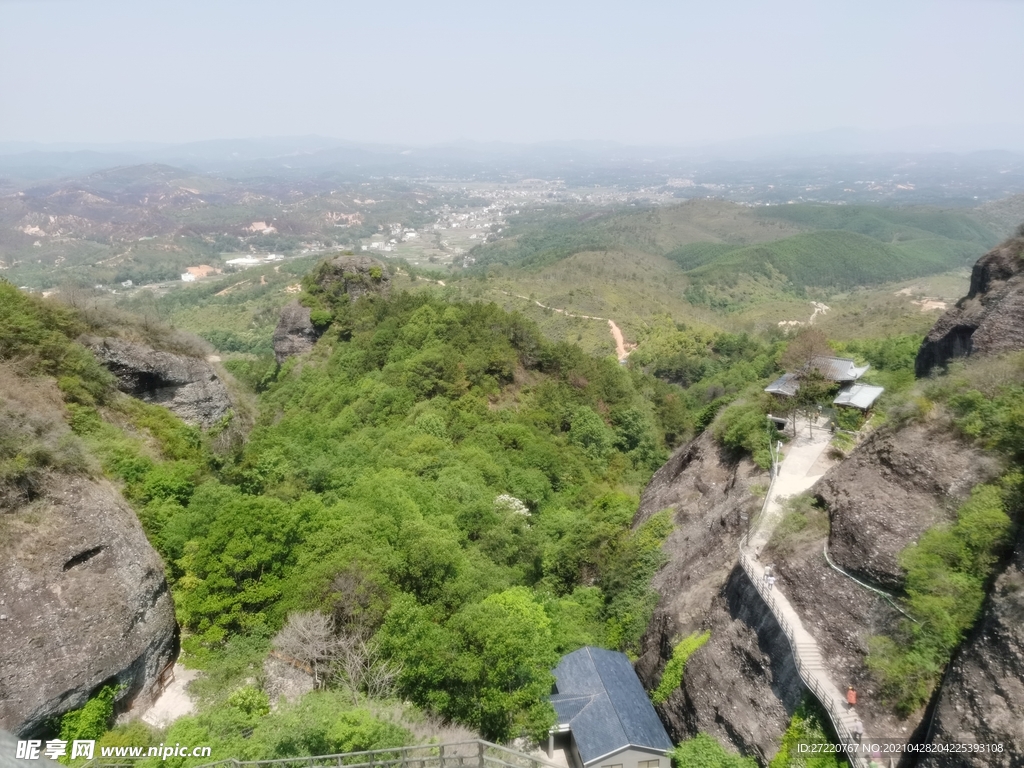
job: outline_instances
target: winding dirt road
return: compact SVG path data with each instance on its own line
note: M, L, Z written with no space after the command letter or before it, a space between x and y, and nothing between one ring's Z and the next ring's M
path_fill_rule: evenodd
M624 362L636 345L627 343L619 326L612 319L571 313L566 310L545 305L538 301L525 296L510 293L506 291L500 291L501 293L528 301L531 301L539 307L563 314L568 317L604 321L608 323L611 334L615 342L617 359Z

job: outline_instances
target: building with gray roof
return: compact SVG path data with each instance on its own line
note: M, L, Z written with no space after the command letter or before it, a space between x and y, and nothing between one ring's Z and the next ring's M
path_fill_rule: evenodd
M825 379L841 385L839 391L833 402L834 405L855 407L861 410L868 410L885 389L857 382L870 367L869 365L857 366L853 359L827 356L815 356L796 372L787 372L768 385L764 391L768 393L785 397L793 397L799 392L801 377L816 371Z
M549 750L553 747L555 738L567 739L566 753L573 768L669 768L670 762L666 755L674 746L625 654L588 646L564 656L554 671L556 683L551 702L558 716L558 724L552 729Z

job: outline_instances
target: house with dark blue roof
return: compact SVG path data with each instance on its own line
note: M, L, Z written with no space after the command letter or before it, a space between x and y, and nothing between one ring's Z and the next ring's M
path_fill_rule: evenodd
M671 768L667 752L674 747L625 654L587 646L564 656L554 671L556 685L550 700L558 716L558 723L550 732L549 755L556 739L563 741L568 759L573 768Z

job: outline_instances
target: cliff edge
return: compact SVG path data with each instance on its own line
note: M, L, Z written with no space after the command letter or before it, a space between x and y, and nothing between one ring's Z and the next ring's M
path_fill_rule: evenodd
M952 359L977 354L991 354L1024 349L1024 224L1015 236L982 256L973 268L969 293L939 319L921 345L915 363L915 372L918 377L928 376L935 367L945 368Z
M91 477L88 462L59 415L62 408L56 388L38 380L17 380L0 371L0 458L8 458L13 450L23 456L48 457L29 470L0 478L0 728L26 737L44 732L49 719L81 706L105 684L121 685L119 708L146 706L158 692L162 673L172 664L178 650L178 630L162 562L149 543L134 512L109 482Z
M116 378L118 389L122 392L145 401L166 407L188 424L210 428L230 412L232 404L225 385L211 364L202 359L155 349L147 345L112 337L102 338L87 336L80 339Z
M694 632L710 631L710 640L688 660L681 685L657 709L675 742L701 733L707 733L766 764L775 753L792 714L803 698L803 690L786 637L738 564L738 547L747 525L762 503L751 487L768 485L768 476L747 458L735 460L706 432L678 450L655 475L645 491L633 525L664 509L672 509L675 527L663 547L670 560L651 583L661 598L643 640L636 670L646 688L655 689L676 642Z

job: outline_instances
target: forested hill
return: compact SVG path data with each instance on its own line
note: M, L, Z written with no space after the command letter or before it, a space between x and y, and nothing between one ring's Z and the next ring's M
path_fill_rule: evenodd
M734 283L745 271L781 279L780 285L843 288L895 281L967 266L1002 236L981 211L950 211L924 207L900 208L800 204L751 208L721 201L694 200L672 208L578 216L567 210L562 216L535 221L529 214L512 223L511 238L473 249L476 272L497 265L519 269L538 269L584 251L621 250L669 257L699 283Z
M256 648L254 662L295 612L320 611L334 623L340 637L365 642L382 669L399 670L392 692L498 741L526 732L544 733L554 717L545 698L558 655L586 644L635 649L655 603L648 586L670 523L661 516L632 534L629 529L641 487L667 456L665 432L680 433L683 414L677 388L619 365L543 339L531 323L489 304L446 303L425 294L371 295L350 304L344 295L316 317L331 326L308 357L291 360L275 373L243 362L232 368L261 389L259 422L239 454L203 464L193 460L164 463L142 477L128 477L146 530L167 564L188 655L216 680L238 663L239 648ZM164 739L234 739L212 712L176 722ZM272 756L275 747L238 742L229 754ZM369 689L365 681L329 677L325 685ZM260 719L250 715L247 727L259 727Z

